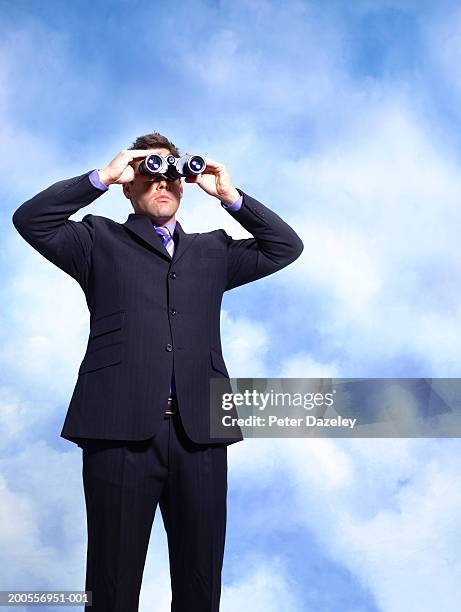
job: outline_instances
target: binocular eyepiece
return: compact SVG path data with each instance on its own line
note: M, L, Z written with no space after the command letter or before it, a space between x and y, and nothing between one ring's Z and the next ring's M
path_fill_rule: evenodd
M206 162L204 158L198 155L185 155L179 158L171 154L164 157L158 154L152 154L147 156L138 167L138 172L144 175L154 177L160 176L166 180L173 181L179 178L183 177L199 175L205 170Z

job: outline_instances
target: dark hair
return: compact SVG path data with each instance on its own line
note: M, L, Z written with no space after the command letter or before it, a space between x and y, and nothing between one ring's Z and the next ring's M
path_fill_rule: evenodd
M137 137L129 149L140 149L163 148L168 149L170 153L176 157L180 157L179 149L169 140L164 136L157 132L152 133Z

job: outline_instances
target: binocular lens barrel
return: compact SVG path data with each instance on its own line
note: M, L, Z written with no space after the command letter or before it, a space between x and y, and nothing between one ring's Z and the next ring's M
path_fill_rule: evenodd
M139 173L145 175L149 175L160 174L164 172L168 169L168 164L162 156L155 154L153 154L146 157L141 163L138 168Z
M206 166L205 158L197 155L186 155L176 160L176 166L178 173L182 176L194 176L199 174L203 172Z
M187 162L187 167L190 172L195 175L200 174L205 169L206 163L204 159L201 156L195 155L191 156Z

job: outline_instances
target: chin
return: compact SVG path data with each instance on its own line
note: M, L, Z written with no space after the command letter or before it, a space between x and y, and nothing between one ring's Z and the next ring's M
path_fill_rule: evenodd
M165 218L173 215L174 213L175 212L170 209L165 208L161 208L153 211L152 212L153 215L159 217L165 217Z

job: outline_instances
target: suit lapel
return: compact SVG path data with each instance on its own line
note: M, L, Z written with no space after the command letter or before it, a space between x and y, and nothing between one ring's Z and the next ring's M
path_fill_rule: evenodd
M129 231L134 233L146 243L150 245L158 254L170 260L171 258L163 245L161 238L156 234L150 217L147 215L136 213L131 213L123 226L129 230Z
M158 254L170 261L171 257L163 244L162 240L155 231L151 218L147 215L136 213L131 213L123 226L134 233L146 243L150 245ZM175 249L173 257L173 261L177 261L189 247L198 234L186 234L177 220L175 230Z
M176 235L177 239L175 242L175 249L173 257L173 262L177 262L180 257L182 257L186 250L190 247L192 243L199 234L197 233L189 234L185 233L181 226L177 220L174 234Z

